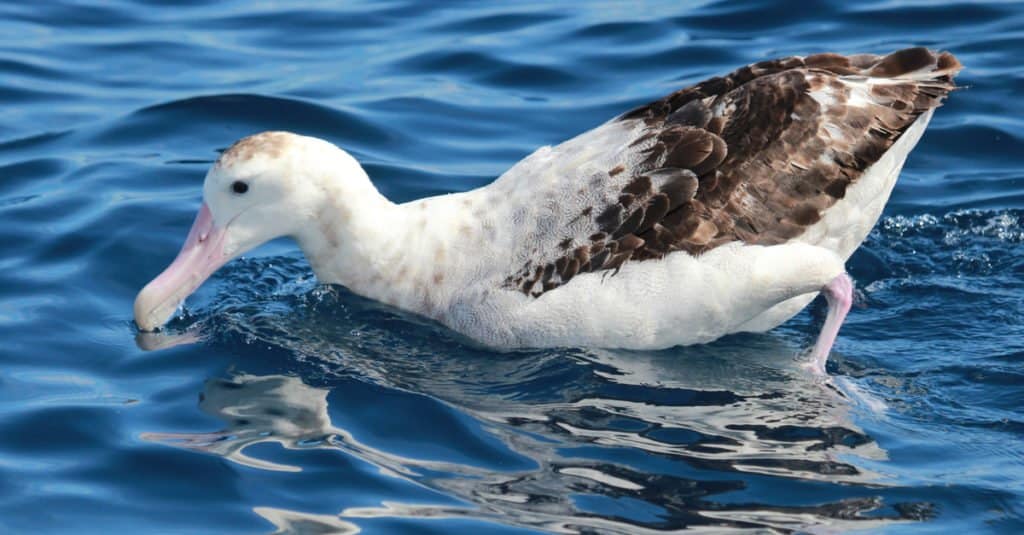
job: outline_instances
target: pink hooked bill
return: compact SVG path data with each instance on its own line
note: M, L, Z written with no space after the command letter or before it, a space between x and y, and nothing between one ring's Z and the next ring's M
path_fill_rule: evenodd
M142 331L151 331L164 324L182 302L198 288L205 280L230 259L224 252L223 244L227 229L216 227L207 204L203 203L199 211L183 246L175 259L165 270L142 289L136 298L134 306L135 322Z

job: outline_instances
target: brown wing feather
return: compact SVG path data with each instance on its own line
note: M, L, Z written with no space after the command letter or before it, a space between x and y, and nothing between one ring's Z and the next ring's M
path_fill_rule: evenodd
M844 196L847 187L884 154L921 113L938 106L954 86L951 78L961 67L952 55L915 47L883 56L822 54L760 62L681 90L620 116L617 121L643 121L644 127L634 140L623 140L630 148L608 174L629 176L616 203L586 212L597 230L586 243L572 248L573 238L545 262L528 263L505 284L535 296L565 283L579 273L618 269L626 262L661 258L676 250L698 255L720 245L735 241L766 245L782 243L797 236L821 218L823 212ZM861 100L855 105L849 101L856 96Z

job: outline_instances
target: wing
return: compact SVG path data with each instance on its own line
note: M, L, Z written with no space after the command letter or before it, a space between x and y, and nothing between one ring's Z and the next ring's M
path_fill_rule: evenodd
M920 114L937 106L954 87L952 77L961 67L952 55L914 47L885 56L824 54L780 59L748 65L726 76L713 78L631 111L591 131L551 149L537 151L495 182L495 192L524 200L511 216L515 226L529 230L511 253L517 270L504 278L504 286L535 296L566 283L581 272L617 271L623 264L661 258L678 250L696 256L725 243L779 244L798 236L840 198L865 169L878 160Z

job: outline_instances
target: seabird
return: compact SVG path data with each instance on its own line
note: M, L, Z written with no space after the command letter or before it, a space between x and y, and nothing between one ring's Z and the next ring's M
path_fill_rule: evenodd
M141 330L157 329L198 286L226 262L271 239L287 235L297 241L320 282L343 285L359 294L433 319L485 345L500 348L576 346L652 349L707 342L731 333L768 331L792 317L820 293L829 302L826 320L806 366L820 374L851 303L853 284L843 265L879 219L906 158L920 138L935 109L954 88L953 77L962 67L952 54L911 47L885 56L821 54L759 62L699 83L632 110L557 146L540 148L485 187L396 205L380 194L355 158L327 141L284 132L264 132L240 140L223 153L205 176L203 203L181 251L171 265L139 293L133 309Z

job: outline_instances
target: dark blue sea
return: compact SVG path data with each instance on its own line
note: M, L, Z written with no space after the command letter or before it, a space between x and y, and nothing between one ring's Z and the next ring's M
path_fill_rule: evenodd
M1024 4L1011 2L882 1L734 2L344 2L3 2L0 17L0 533L569 533L750 532L1024 533L1024 30ZM798 366L799 354L812 344L823 315L820 302L772 333L730 337L708 345L649 352L568 349L490 353L433 324L318 282L294 243L275 241L223 268L187 303L161 335L139 335L131 319L134 294L174 258L199 205L205 170L236 138L276 128L326 138L357 155L383 193L396 202L483 186L538 146L557 143L650 99L749 62L791 54L885 52L914 45L951 50L966 67L953 94L909 159L882 220L848 266L857 283L857 301L829 363L832 384L813 382Z

